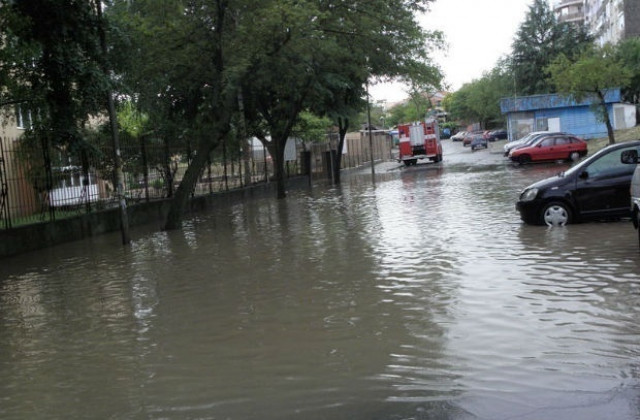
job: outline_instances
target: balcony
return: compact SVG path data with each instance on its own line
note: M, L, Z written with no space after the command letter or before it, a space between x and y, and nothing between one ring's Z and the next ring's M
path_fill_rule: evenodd
M564 14L557 17L560 22L574 22L583 21L584 19L584 14L581 12L575 12L573 13Z
M583 0L560 0L555 4L554 8L556 11L562 8L572 6L578 6L582 7L584 2Z

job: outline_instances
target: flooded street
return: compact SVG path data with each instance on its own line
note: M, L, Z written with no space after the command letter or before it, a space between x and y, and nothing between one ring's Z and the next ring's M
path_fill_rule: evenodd
M558 228L523 225L515 209L516 198L524 186L569 167L565 164L514 166L488 150L474 152L445 140L444 162L404 168L392 163L378 166L375 186L367 169L346 176L340 189L317 185L308 191L290 191L287 200L264 199L226 204L188 220L183 231L154 232L137 229L130 249L119 245L119 233L1 260L0 275L0 419L259 419L263 420L530 419L640 419L640 260L636 233L629 221L581 224Z

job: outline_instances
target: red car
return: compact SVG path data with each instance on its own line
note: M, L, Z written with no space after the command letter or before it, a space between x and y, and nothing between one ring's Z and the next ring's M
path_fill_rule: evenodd
M542 136L533 143L524 147L512 149L508 155L511 160L522 164L537 161L544 161L563 160L576 161L581 157L586 155L588 151L587 144L583 139L575 136L563 134L555 134L557 135Z

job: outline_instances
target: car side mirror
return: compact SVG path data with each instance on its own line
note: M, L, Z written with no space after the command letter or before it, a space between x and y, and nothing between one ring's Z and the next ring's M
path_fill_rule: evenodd
M621 153L620 159L621 163L628 164L637 164L638 162L638 154L637 150L626 150Z
M585 180L589 178L589 173L588 171L584 171L580 173L579 178Z

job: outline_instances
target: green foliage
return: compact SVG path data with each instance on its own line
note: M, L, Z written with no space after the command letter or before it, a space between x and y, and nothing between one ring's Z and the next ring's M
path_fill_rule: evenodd
M594 98L592 109L600 121L606 124L611 145L615 142L614 135L605 100L606 92L610 89L628 85L633 75L632 71L628 69L616 54L614 47L608 44L603 47L593 46L587 49L579 56L573 60L562 54L558 56L546 70L559 92L574 98L579 102L589 98Z
M120 104L118 112L118 122L121 129L133 138L139 138L148 130L149 116L141 111L130 101L127 101Z
M331 81L329 93L314 103L321 105L322 111L313 108L318 114L326 113L335 121L351 121L366 122L365 86L368 79L372 82L393 79L405 81L426 91L440 85L442 74L439 68L430 61L430 53L433 49L442 47L442 33L423 31L416 20L416 13L424 12L432 0L374 0L363 2L355 0L345 1L314 2L322 5L321 9L325 14L325 20L319 24L324 38L331 38L337 55L330 58L335 69L327 74L327 82ZM376 124L388 125L386 115L371 115ZM359 112L360 118L353 117Z
M254 17L262 23L261 27L252 26L250 45L257 50L250 59L250 76L242 81L242 90L251 132L264 140L268 131L272 140L266 144L276 162L276 177L280 186L280 164L285 142L303 110L310 110L319 115L329 115L334 119L348 120L355 110L362 107L363 88L369 77L399 77L410 73L424 77L431 70L424 62L424 47L427 37L415 20L413 12L424 7L429 1L362 1L273 0L262 2ZM278 195L282 197L285 193L279 187Z
M602 93L611 88L628 85L633 75L632 71L616 56L614 48L610 44L603 47L592 46L575 59L572 60L562 53L546 69L547 73L559 92L574 97L577 101L581 101L591 95Z
M485 73L482 78L466 84L462 88L446 97L443 104L451 119L459 121L466 125L475 122L480 122L482 127L488 128L494 126L502 125L504 119L499 108L499 102L500 98L507 96L511 93L512 76L506 71L502 70L505 66L498 66L488 73Z
M327 135L332 127L331 120L326 117L319 117L309 112L302 112L300 115L297 123L292 130L292 136L300 139L306 143L320 143L327 140L328 136Z
M640 37L625 39L617 47L617 55L619 59L631 72L632 76L626 86L622 86L624 99L632 103L640 103Z
M97 12L97 1L49 0L34 0L30 1L3 1L0 5L0 21L3 22L0 53L0 81L3 95L31 110L38 116L34 130L55 144L73 146L82 140L81 129L91 115L98 115L104 108L110 83L109 77L104 73L105 63L100 48L99 28L104 24Z
M457 122L449 121L448 121L441 124L439 124L439 126L441 130L447 128L453 133L453 132L459 128L459 124Z
M397 105L391 108L389 112L388 125L391 126L396 126L401 123L405 123L409 122L418 121L424 119L424 113L418 113L419 109L413 102L408 101Z

